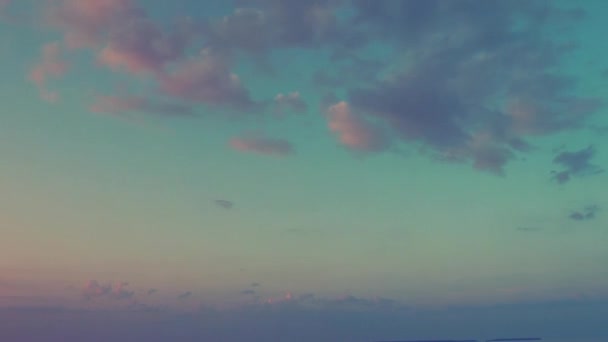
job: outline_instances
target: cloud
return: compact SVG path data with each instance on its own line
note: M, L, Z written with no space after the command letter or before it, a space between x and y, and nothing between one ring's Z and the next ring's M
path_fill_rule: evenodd
M185 105L165 102L156 102L144 97L138 96L128 96L124 97L116 96L97 96L94 103L90 107L90 111L100 113L121 114L125 112L140 112L157 114L175 116L188 116L193 114L193 111L191 107Z
M234 149L238 151L273 156L283 157L294 153L294 149L292 145L289 141L282 139L278 139L259 136L252 136L250 137L237 137L230 140L229 145Z
M51 2L51 6L49 10L49 18L52 25L61 29L64 33L64 40L67 45L73 48L94 47L98 46L107 36L108 31L128 24L132 21L143 16L144 12L141 8L137 7L135 1L131 0L90 0L86 1L74 0L57 0Z
M364 117L385 124L398 142L418 145L438 156L456 156L453 161L472 161L475 168L499 174L503 174L503 166L513 159L512 151L522 152L527 147L526 138L579 128L584 120L596 111L603 103L598 99L574 96L575 80L565 75L554 73L551 68L557 64L561 57L573 49L573 44L554 43L541 32L544 25L558 19L564 23L573 23L579 16L567 15L545 3L504 2L481 5L477 2L426 1L380 2L362 0L353 2L357 10L354 19L356 26L366 28L369 39L393 45L406 56L407 62L388 70L382 78L369 81L364 85L352 86L346 91L349 108ZM473 140L480 135L487 135L486 146L480 146ZM523 27L515 28L513 22L521 23Z
M226 50L238 50L257 54L264 53L272 49L295 47L316 47L330 43L341 44L348 33L340 27L346 23L340 23L337 16L338 2L330 0L320 0L301 2L266 0L245 1L239 0L233 13L218 20L211 21L207 34L213 47ZM253 37L250 32L257 32Z
M254 295L256 294L255 290L250 289L246 289L241 291L241 294L246 295Z
M180 293L177 297L177 299L182 300L184 300L191 297L192 296L192 292L188 291L186 292Z
M118 282L113 285L109 284L102 285L98 281L94 280L89 280L84 286L82 290L82 294L85 299L90 300L101 298L107 298L119 300L130 299L134 297L134 291L130 291L127 289L128 283L124 282Z
M146 292L148 296L152 295L158 292L158 290L154 288L149 289L147 292Z
M283 113L289 111L297 112L298 113L305 112L308 108L307 104L302 99L299 92L295 91L287 94L280 93L275 96L274 102L275 108L279 113Z
M525 226L520 226L516 228L518 229L517 230L521 232L537 232L542 230L543 229L539 227Z
M234 207L234 202L228 200L218 199L217 199L213 201L216 205L224 209L230 210L231 209Z
M595 148L590 145L589 146L580 150L569 152L571 151L565 151L560 153L553 159L553 163L563 166L565 170L557 172L553 171L554 175L553 178L560 184L564 184L570 180L572 176L583 176L597 174L603 172L603 169L598 166L591 164L591 160L594 156L596 152Z
M166 33L149 20L144 18L138 18L127 22L111 32L107 43L99 53L98 59L101 63L118 70L124 70L133 74L150 73L161 73L167 64L183 57L185 50L189 43L192 33L186 24L177 31Z
M29 75L29 80L36 84L40 91L42 98L50 102L54 102L58 99L58 95L56 92L52 92L46 89L46 83L49 78L58 78L64 75L68 68L68 63L64 60L62 55L61 46L59 42L46 43L42 48L42 54L40 62L31 69Z
M252 109L256 104L250 97L249 91L242 85L241 81L237 75L231 72L228 65L216 56L208 55L204 55L197 58L193 58L178 65L175 69L160 77L160 88L167 95L180 99L202 104L220 106L226 106L242 110Z
M112 290L111 285L101 285L95 280L89 280L86 284L82 290L82 294L85 299L92 299L106 296L110 294Z
M596 213L599 211L599 207L596 205L588 205L590 206L586 206L583 210L573 211L571 213L568 217L572 220L577 221L582 221L591 220L595 218L596 217Z
M375 152L385 150L388 146L388 140L383 131L372 123L353 112L348 103L342 101L338 103L331 105L327 108L327 116L329 129L338 136L340 143L351 150L363 152Z

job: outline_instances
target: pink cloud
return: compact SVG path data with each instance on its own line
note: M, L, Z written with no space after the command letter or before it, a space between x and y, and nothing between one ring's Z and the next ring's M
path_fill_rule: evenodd
M160 80L162 91L171 96L190 101L213 105L226 105L243 109L252 107L255 103L251 99L248 91L242 84L238 76L231 72L228 66L218 58L211 56L203 56L200 58L187 61L178 66L174 71L161 77Z
M57 78L63 76L68 68L68 64L62 58L60 44L57 42L53 42L44 45L42 49L42 54L40 62L31 69L29 75L29 79L39 87L42 98L50 102L55 102L58 97L57 93L50 91L45 87L46 83L49 78Z
M97 96L95 101L90 107L90 111L97 113L103 113L118 114L126 112L133 112L133 111L167 115L192 115L192 109L188 106L178 104L159 102L155 102L146 98L138 96L128 96L124 97L114 96Z
M41 61L31 69L29 76L30 80L40 87L44 86L48 77L61 77L66 71L68 66L66 62L61 59L61 50L58 42L54 42L43 45Z
M343 101L328 107L327 112L329 129L337 135L340 143L350 149L358 151L367 152L380 151L385 149L388 145L387 137L383 133L380 128L353 112L348 103Z
M230 146L234 149L238 151L267 155L280 156L285 156L293 153L294 151L293 146L288 141L281 139L275 139L263 137L241 137L237 138L233 138L230 142Z

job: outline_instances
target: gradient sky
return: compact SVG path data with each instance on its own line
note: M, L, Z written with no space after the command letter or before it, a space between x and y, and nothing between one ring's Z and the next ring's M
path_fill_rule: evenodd
M291 0L179 1L95 0L0 0L0 65L2 69L0 127L2 165L0 175L0 336L13 341L124 341L237 341L314 341L447 337L488 337L528 334L583 341L604 341L608 335L600 317L608 315L608 201L604 168L608 163L608 124L605 98L608 69L605 24L608 8L604 1Z

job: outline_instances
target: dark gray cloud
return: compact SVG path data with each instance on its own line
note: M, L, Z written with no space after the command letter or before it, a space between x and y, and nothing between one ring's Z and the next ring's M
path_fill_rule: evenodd
M158 290L154 288L149 289L146 293L148 294L146 295L152 295L158 292Z
M591 205L587 206L581 210L573 211L571 213L568 217L572 220L577 221L582 221L591 220L595 218L596 217L596 213L599 211L599 207L596 205Z
M231 209L234 207L234 202L228 200L222 199L217 199L213 201L216 205L224 209L230 210Z
M244 289L246 290L242 290L240 293L244 295L254 295L256 294L255 290L249 289Z
M592 160L596 152L595 148L591 145L578 151L564 151L560 153L553 159L553 163L564 167L565 169L561 171L553 171L553 177L559 184L563 184L569 181L572 176L584 176L596 174L603 172L604 170L598 166L591 163Z

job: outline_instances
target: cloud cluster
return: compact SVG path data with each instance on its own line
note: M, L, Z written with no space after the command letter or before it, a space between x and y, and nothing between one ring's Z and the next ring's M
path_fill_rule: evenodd
M408 144L438 160L468 163L479 170L503 175L506 164L532 149L534 137L583 128L583 122L604 104L599 99L576 95L577 79L555 71L564 57L576 48L576 42L552 39L549 29L554 22L565 28L584 17L584 11L559 9L549 1L505 1L501 2L433 0L418 2L414 1L330 0L298 1L267 0L237 1L235 10L221 17L182 18L162 25L148 15L142 3L131 0L51 0L47 11L50 26L60 31L67 50L85 49L94 55L97 63L114 71L151 82L153 96L111 96L97 98L91 109L105 112L141 111L162 114L190 114L193 106L204 106L247 115L271 110L305 112L309 107L298 92L284 93L274 91L264 99L257 99L244 80L235 71L240 66L262 62L272 70L286 69L289 63L279 63L272 58L275 52L292 50L326 59L332 68L321 67L308 81L318 85L331 86L338 97L323 109L329 129L347 149L364 153L383 152L396 145ZM229 144L237 150L268 155L288 155L294 148L286 140L247 137L233 139ZM48 78L61 76L67 67L58 60L60 45L55 44L32 71L33 79L40 85ZM555 177L561 184L580 171L568 169Z

